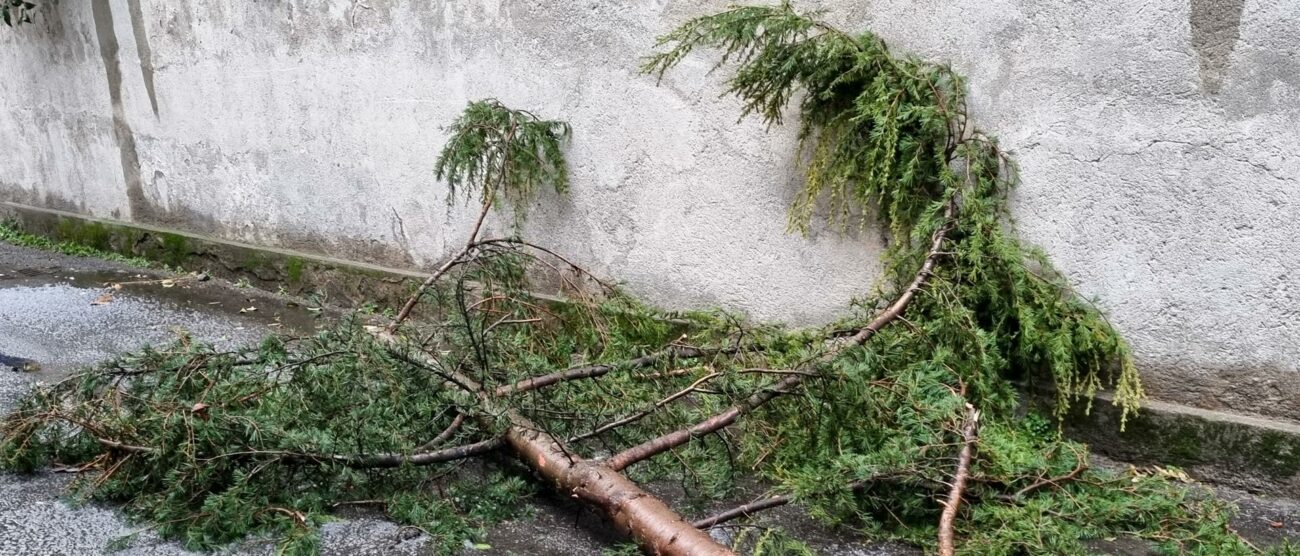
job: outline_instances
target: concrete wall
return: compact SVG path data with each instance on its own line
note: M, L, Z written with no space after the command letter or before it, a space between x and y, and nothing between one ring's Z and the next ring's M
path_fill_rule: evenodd
M791 131L737 120L737 102L719 98L719 77L707 75L713 56L692 56L660 86L634 69L657 35L692 16L720 10L733 0L293 0L226 2L218 0L46 0L36 25L0 32L0 141L0 199L108 218L179 228L223 238L403 267L428 266L460 242L470 213L444 207L445 189L430 176L444 126L471 100L489 96L573 123L572 196L543 199L525 233L666 306L723 305L763 319L802 323L828 319L874 283L880 238L784 235L784 211L796 187ZM823 0L830 20L849 29L873 29L902 50L950 63L967 76L979 124L999 135L1021 164L1024 183L1014 202L1020 233L1045 248L1085 295L1093 296L1134 343L1150 392L1168 400L1300 420L1300 183L1300 0L1039 0Z

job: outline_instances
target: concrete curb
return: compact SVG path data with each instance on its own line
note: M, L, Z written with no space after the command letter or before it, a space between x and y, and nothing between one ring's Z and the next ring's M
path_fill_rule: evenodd
M321 255L219 239L178 230L91 217L63 211L36 207L10 202L0 202L0 220L14 221L25 232L108 251L144 258L189 271L204 271L229 280L247 279L251 285L270 291L284 289L286 293L299 296L316 295L335 305L353 308L370 301L384 307L404 300L414 286L429 275L421 272L340 259Z
M1254 493L1300 497L1300 425L1274 420L1231 414L1147 399L1139 414L1128 419L1124 432L1120 430L1121 411L1107 394L1100 394L1087 415L1081 410L1074 411L1066 421L1066 435L1089 443L1094 451L1115 459L1141 465L1173 465L1183 468L1196 479L1242 489Z

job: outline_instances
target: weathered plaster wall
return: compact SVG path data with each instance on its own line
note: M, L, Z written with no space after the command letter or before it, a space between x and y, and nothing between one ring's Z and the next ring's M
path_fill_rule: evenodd
M458 243L471 215L443 205L444 189L430 174L444 125L470 100L488 96L572 121L573 195L542 200L526 233L659 302L679 306L725 305L764 319L805 322L828 318L874 282L880 238L784 235L784 209L795 187L791 131L736 119L737 103L723 98L708 55L693 56L660 86L634 69L657 35L689 17L722 9L733 0L463 0L288 0L264 3L205 0L66 0L47 4L36 25L0 32L0 137L9 149L0 159L0 199L377 263L413 267L430 264ZM1024 181L1014 204L1021 234L1045 248L1085 295L1093 296L1132 340L1152 393L1174 401L1300 419L1300 218L1300 0L1013 1L1009 0L823 0L832 21L849 29L873 29L902 50L949 62L969 77L976 117L1017 155Z

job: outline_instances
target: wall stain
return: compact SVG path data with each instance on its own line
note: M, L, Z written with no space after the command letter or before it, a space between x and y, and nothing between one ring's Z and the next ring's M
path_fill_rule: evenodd
M127 0L135 43L138 54L141 73L154 116L158 117L158 107L154 83L154 69L151 48L148 41L147 30L142 12L140 0Z
M137 219L150 212L151 207L144 195L140 173L140 164L134 135L126 119L122 96L122 74L118 59L119 47L114 31L112 8L107 0L92 0L92 12L99 50L104 65L112 110L113 131L119 150L122 170L132 217Z
M1213 95L1218 94L1222 86L1222 81L1227 71L1231 55L1239 38L1241 18L1244 6L1244 0L1190 0L1189 20L1191 32L1191 42L1198 55L1200 77L1203 89L1208 93Z

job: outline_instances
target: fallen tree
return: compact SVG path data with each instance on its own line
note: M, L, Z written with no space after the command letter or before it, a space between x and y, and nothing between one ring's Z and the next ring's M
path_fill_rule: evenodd
M1142 393L1123 340L1094 308L1075 297L1043 256L1021 244L1005 227L1006 198L1015 169L996 143L970 126L961 79L945 67L893 56L879 39L837 30L786 5L739 8L688 22L667 36L644 69L661 77L697 47L717 48L736 66L728 85L749 113L776 125L793 101L798 110L808 175L791 213L791 229L808 233L823 207L832 229L879 219L890 241L883 282L842 321L822 328L795 330L752 323L722 312L673 313L646 307L554 253L516 238L480 239L484 218L503 201L521 211L538 187L566 183L560 147L568 126L488 101L473 104L454 126L438 174L478 202L477 218L466 242L388 323L345 322L310 339L269 338L258 348L225 353L190 341L128 355L34 393L3 422L0 460L7 469L34 470L54 463L83 471L79 485L88 496L124 503L129 514L194 548L214 547L253 533L280 533L283 552L316 552L316 525L339 505L372 505L425 531L442 553L481 537L485 524L513 515L535 481L598 510L643 550L653 554L807 553L811 549L777 530L750 524L734 535L712 535L709 530L774 507L795 504L834 527L969 554L1074 553L1085 539L1124 535L1153 540L1169 551L1233 553L1250 549L1227 525L1224 505L1154 474L1115 475L1088 468L1084 448L1058 438L1048 417L1016 417L1021 398L1012 380L1048 381L1057 393L1055 417L1108 384L1127 413L1135 409ZM737 476L759 476L773 493L692 524L651 492L655 479L680 480L701 504L736 492ZM538 276L556 284L568 300L552 303L530 293Z

